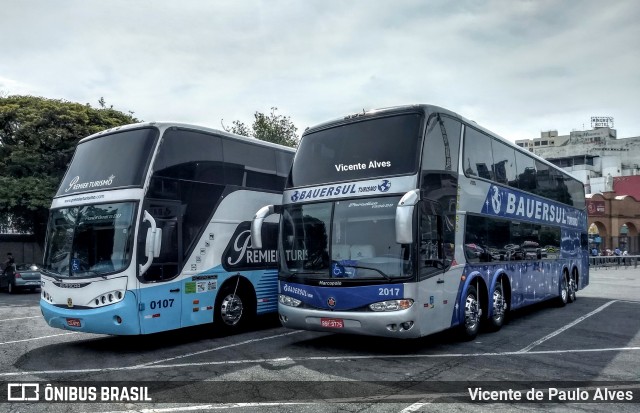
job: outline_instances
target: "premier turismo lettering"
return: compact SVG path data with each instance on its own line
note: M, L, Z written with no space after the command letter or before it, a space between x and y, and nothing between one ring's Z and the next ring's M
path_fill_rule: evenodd
M506 215L512 215L561 224L565 224L575 226L579 225L577 217L568 216L566 208L561 207L538 200L523 197L509 192L507 196Z
M348 164L334 164L334 166L338 172L342 172L358 170L372 169L383 168L387 168L391 167L391 161L378 161L372 160L368 164L364 163Z

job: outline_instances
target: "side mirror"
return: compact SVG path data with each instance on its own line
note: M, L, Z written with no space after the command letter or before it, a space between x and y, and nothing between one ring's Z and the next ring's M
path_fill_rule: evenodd
M420 193L419 188L406 193L400 200L396 209L396 218L395 222L396 240L397 244L409 244L414 242L413 223L414 209L420 198Z
M262 229L262 225L265 219L269 216L273 214L280 214L282 210L281 205L269 205L263 207L257 212L252 221L251 226L251 242L252 248L257 249L262 249L263 244L261 235Z
M139 264L139 271L140 275L144 274L148 269L150 267L154 257L158 257L160 253L161 245L162 229L157 228L156 222L146 209L143 216L143 222L149 221L151 226L147 231L145 245L145 256L147 257L147 261L143 264Z
M154 258L159 257L161 249L162 237L162 228L154 228L156 229L148 228L147 231L145 249L145 256Z

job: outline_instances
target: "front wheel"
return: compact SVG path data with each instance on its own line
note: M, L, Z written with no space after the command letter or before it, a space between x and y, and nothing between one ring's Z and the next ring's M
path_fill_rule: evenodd
M477 335L479 330L482 311L479 304L477 292L475 287L470 285L467 290L463 303L464 307L464 319L461 328L461 335L464 340L473 340Z
M230 285L226 285L219 293L216 302L214 317L214 326L222 332L229 333L242 330L249 325L254 315L254 311L251 305L248 292L242 286Z

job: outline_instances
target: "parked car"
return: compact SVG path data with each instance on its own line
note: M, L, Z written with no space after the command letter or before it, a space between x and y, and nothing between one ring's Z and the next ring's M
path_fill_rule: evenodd
M40 268L34 264L17 264L15 268L15 272L10 271L3 275L0 272L0 289L6 288L9 293L12 294L21 289L28 289L32 292L41 286L41 277Z

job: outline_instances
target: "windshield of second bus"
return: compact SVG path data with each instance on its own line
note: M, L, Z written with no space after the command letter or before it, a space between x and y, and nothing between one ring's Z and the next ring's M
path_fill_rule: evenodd
M409 276L411 272L411 246L397 244L395 238L395 210L400 197L392 196L300 205L286 205L283 215L281 234L284 252L281 262L285 274L294 275L304 278L338 278L383 279L389 280Z
M121 271L128 267L131 259L133 243L133 226L136 202L115 203L56 209L51 212L47 233L47 247L45 252L44 271L60 277L91 277L100 276Z

